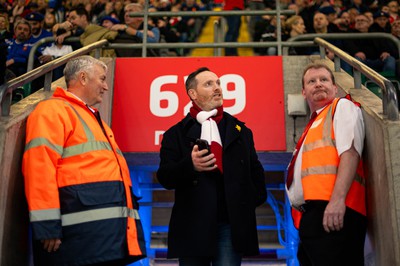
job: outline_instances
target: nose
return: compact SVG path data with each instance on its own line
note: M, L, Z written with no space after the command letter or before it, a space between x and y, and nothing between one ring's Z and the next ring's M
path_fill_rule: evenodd
M322 84L321 80L319 79L317 79L315 83L315 86L320 87Z

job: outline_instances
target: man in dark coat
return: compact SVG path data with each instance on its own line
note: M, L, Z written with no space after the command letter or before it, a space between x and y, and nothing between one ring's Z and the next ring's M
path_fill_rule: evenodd
M179 258L179 265L211 265L240 265L242 256L253 256L259 254L255 209L266 200L266 192L263 167L259 161L255 150L252 132L245 124L234 117L223 111L223 97L219 77L207 68L201 68L190 74L186 82L186 89L193 105L185 118L165 132L162 141L160 155L161 159L157 177L162 186L168 189L175 189L175 201L169 226L168 243L168 258ZM210 149L199 149L198 138L207 140Z

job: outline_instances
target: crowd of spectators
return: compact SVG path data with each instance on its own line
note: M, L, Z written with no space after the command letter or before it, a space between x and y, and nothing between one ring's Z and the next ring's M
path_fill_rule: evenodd
M129 14L143 11L145 3L141 0L0 0L0 47L3 57L6 56L1 69L6 69L6 74L1 76L6 76L6 81L27 72L28 62L30 51L36 42L46 37L54 37L55 42L44 42L35 53L34 67L37 67L79 48L103 39L117 43L139 43L143 41L144 35L144 17L130 16ZM196 42L205 21L204 17L169 16L171 17L152 17L148 19L147 43L165 42ZM149 3L149 12L166 11L194 11L209 10L211 7L207 1L185 0L154 0ZM186 56L190 50L180 49L149 49L146 56ZM120 56L126 57L141 56L141 49L103 49L103 56ZM32 86L31 91L33 92L41 87L43 82L39 80ZM79 42L66 41L70 36L79 38ZM62 74L61 70L53 72L53 78L57 78Z
M8 49L7 58L3 61L7 70L6 80L26 72L29 52L34 43L43 38L53 36L56 43L45 43L36 51L34 67L39 66L90 43L103 39L117 43L139 43L143 41L144 33L143 17L129 16L133 13L143 11L144 0L0 0L0 49ZM332 33L350 33L383 32L393 34L396 38L400 38L399 27L399 0L280 0L281 10L290 9L296 12L292 16L280 16L283 42L295 36L307 33L327 34ZM148 19L147 43L165 42L196 42L207 17L189 16L170 16L168 17L152 17ZM377 71L395 72L399 59L398 48L385 39L374 40L336 40L331 42ZM275 9L275 1L267 0L152 0L149 4L149 12L166 11L195 11L210 10L217 5L226 10L238 10L245 9L258 10L262 9L271 10ZM276 16L251 16L248 26L252 41L276 41L277 25L278 21ZM184 56L188 54L188 49L170 48L172 49L148 49L147 56ZM105 49L102 56L141 56L141 49ZM235 42L238 36L240 20L229 17L226 41ZM289 49L291 55L308 55L318 53L317 47L297 47ZM254 49L257 55L277 55L276 47ZM79 37L80 41L76 43L64 42L71 36ZM237 49L225 49L226 55L237 55ZM345 69L351 73L351 68L344 65ZM33 91L41 87L40 82ZM55 77L62 75L60 71Z
M324 34L335 33L347 33L352 34L378 32L392 34L395 38L400 39L399 29L400 25L399 6L399 0L329 0L331 1L319 0L312 1L306 0L300 0L288 1L284 0L280 2L282 10L286 9L295 10L295 15L280 17L282 33L281 40L285 41L293 37L303 34L310 33ZM368 39L358 38L356 39L348 39L328 40L333 44L378 72L382 72L391 76L399 75L399 54L398 49L395 44L387 39ZM277 21L276 16L263 16L258 18L256 22L253 22L255 28L249 31L254 33L252 36L253 41L259 41L264 42L277 40ZM289 54L294 55L310 55L319 53L318 48L306 47L289 48ZM261 55L276 55L276 49L271 48L263 49L258 48L254 51ZM275 9L275 2L265 0L264 5L266 10L270 10ZM347 72L351 73L351 67L345 63L341 65ZM327 51L328 57L333 58L333 54Z

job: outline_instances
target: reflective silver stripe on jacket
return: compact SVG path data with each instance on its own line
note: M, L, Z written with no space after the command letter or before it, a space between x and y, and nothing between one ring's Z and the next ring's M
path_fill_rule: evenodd
M25 151L30 150L28 149L34 148L40 146L46 146L48 147L57 153L61 155L63 151L63 147L59 145L55 145L55 144L49 142L46 138L40 137L41 138L37 138L33 139L27 143L25 147Z
M141 219L137 210L124 207L110 207L108 208L96 209L92 210L77 212L60 216L60 209L54 209L35 211L30 211L30 216L31 222L35 222L53 220L59 220L61 216L62 226L67 226L96 221L108 219L123 218L129 217L139 221Z
M57 208L55 209L38 210L30 211L29 214L31 223L32 222L44 221L49 220L59 220L61 216L60 211L61 210Z
M111 207L109 208L97 209L91 210L62 215L61 218L62 222L62 226L67 226L79 224L89 222L107 219L120 218L130 217L140 221L140 218L137 210L126 208L128 207Z
M48 147L54 151L58 154L63 158L66 158L93 151L104 150L112 151L112 148L109 142L100 141L96 141L94 135L87 124L82 118L73 106L68 102L62 99L51 98L47 100L57 100L61 101L71 107L72 110L74 111L81 123L87 139L87 142L65 148L59 145L55 145L51 143L45 138L37 138L33 139L26 145L25 150L43 145ZM123 157L123 152L116 148L116 153Z

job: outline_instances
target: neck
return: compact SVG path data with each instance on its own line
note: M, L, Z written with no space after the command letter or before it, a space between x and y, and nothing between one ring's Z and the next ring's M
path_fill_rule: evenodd
M290 32L290 34L293 38L293 36L298 36L299 34L297 31L293 30Z
M37 34L32 34L32 36L36 38L39 37L42 32L42 30L41 28Z

